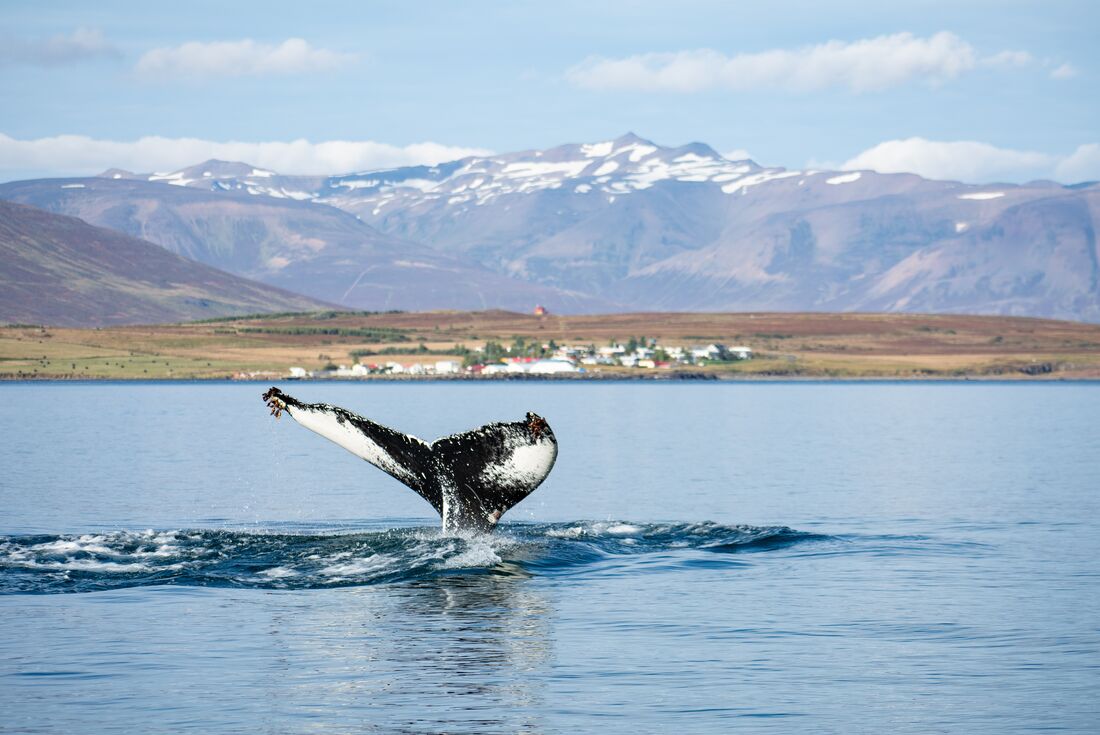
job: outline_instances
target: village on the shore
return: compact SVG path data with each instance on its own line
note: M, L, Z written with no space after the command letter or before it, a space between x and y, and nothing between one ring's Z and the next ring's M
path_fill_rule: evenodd
M358 361L351 365L331 364L315 371L292 366L287 377L291 379L367 378L373 376L412 377L444 377L581 376L587 373L598 373L603 368L614 368L622 375L621 367L642 370L667 370L683 366L696 366L752 359L752 349L745 346L728 346L718 343L689 347L660 345L656 339L632 338L624 343L614 341L606 346L586 345L559 345L554 342L527 342L519 338L509 347L490 341L483 346L471 349L459 346L454 352L464 353L462 361L451 359L399 362L394 360L373 362Z

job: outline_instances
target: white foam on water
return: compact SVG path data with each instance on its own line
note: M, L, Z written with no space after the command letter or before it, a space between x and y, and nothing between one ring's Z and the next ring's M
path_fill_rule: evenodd
M317 574L336 579L342 579L369 575L394 567L394 557L384 554L373 554L366 557L337 564L331 564L319 570ZM350 554L340 554L333 558L349 558Z
M630 524L621 523L605 528L605 532L612 535L633 535L643 531L642 527Z
M187 537L176 531L160 532L148 530L141 532L119 532L107 534L87 534L75 537L63 537L24 547L10 543L0 543L0 564L18 568L66 572L95 572L111 574L150 572L182 569L190 560L184 559L168 565L161 560L177 557L184 551L176 544ZM207 550L200 547L194 550L195 555L203 555Z
M85 536L74 540L64 539L38 544L28 547L29 550L39 554L58 554L63 555L83 552L115 556L119 557L120 553L92 540L92 537Z
M600 521L561 529L551 529L546 532L547 536L558 538L577 538L585 536L602 536L606 535L615 536L630 536L640 534L646 530L643 526L615 521Z
M281 566L267 569L258 573L257 575L271 579L281 579L291 577L298 576L300 572L287 567Z
M546 535L555 538L577 538L585 534L587 531L584 526L575 526L564 529L551 529L546 532Z
M100 561L89 559L73 559L59 562L29 562L17 565L29 568L62 571L81 571L111 573L126 573L143 572L176 569L182 568L182 564L177 564L155 567L140 563L124 563Z
M470 540L467 548L459 554L445 559L440 567L449 569L462 568L482 568L493 567L501 563L502 559L497 552L505 547L509 543L502 539L493 539L485 535L481 535Z
M185 565L181 562L169 565L153 565L138 561L120 561L85 558L72 558L65 556L58 558L43 558L41 554L58 555L58 551L42 551L35 547L23 548L13 547L9 544L0 545L0 561L3 565L16 568L51 571L69 571L116 573L130 573L180 569ZM58 544L57 549L64 548L64 544ZM74 553L85 553L81 550ZM37 545L46 547L48 544Z
M148 530L143 532L122 532L110 534L87 534L73 538L61 538L27 547L29 551L38 554L72 554L79 553L96 554L115 558L134 557L162 557L176 555L180 550L176 543L179 539L178 532L156 532ZM116 547L120 544L138 544L139 548L127 552ZM151 544L153 548L147 548Z

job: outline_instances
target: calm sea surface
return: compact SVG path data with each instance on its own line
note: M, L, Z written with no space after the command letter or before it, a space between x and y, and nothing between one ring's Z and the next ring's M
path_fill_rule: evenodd
M0 384L0 732L70 733L268 732L635 733L815 732L918 733L1097 732L1100 712L1100 384L987 384L293 383L282 386L299 399L335 403L427 439L535 411L548 418L561 444L558 464L543 487L509 513L493 537L442 537L431 507L396 481L287 419L268 417L258 384L8 384Z

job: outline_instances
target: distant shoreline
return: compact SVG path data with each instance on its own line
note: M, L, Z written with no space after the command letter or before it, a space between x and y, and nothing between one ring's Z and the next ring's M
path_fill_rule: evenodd
M0 328L0 381L76 380L173 381L185 380L283 382L297 371L299 380L374 381L649 381L653 382L872 381L1094 381L1100 379L1100 324L1026 318L942 314L796 313L650 313L567 316L487 312L378 313L328 312L246 317L197 323L100 328L96 329L13 325ZM653 355L633 366L611 364L620 345L648 345ZM563 361L554 355L570 354L574 370L551 374L526 371L527 361ZM752 351L750 359L700 359L697 353L721 345ZM483 375L464 371L464 365L501 365L518 371ZM308 373L349 372L357 364L356 375L312 377ZM691 350L693 359L680 362L672 354Z
M251 377L247 378L183 376L179 377L135 378L70 376L19 377L0 374L0 384L31 383L52 383L177 384L188 383L211 384L253 384L257 385L286 384L453 383L527 383L533 382L566 383L738 383L995 383L1013 384L1070 383L1100 383L1100 376L1030 375L1020 373L1016 375L981 375L843 376L731 374L712 374L688 376L611 374L591 375L422 376L380 375L358 378L321 378Z

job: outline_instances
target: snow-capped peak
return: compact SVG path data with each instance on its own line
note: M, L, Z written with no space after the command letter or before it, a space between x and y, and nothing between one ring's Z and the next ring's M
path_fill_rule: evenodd
M695 142L675 147L664 147L630 132L612 140L556 146L552 148L485 156L475 156L432 166L412 166L323 177L284 176L243 163L212 160L172 172L147 175L146 180L176 185L324 202L368 216L382 216L386 210L436 202L455 207L481 206L502 197L557 190L572 195L619 197L656 186L692 184L716 186L726 193L745 193L748 187L771 180L799 174L778 169L763 169L751 160L729 161L706 144Z
M665 183L725 184L763 170L751 161L730 162L704 143L693 143L677 147L664 147L631 133L612 140L558 146L553 148L481 157L472 157L434 167L419 166L329 178L328 186L337 206L364 211L376 216L397 205L404 207L439 200L453 206L480 206L501 197L550 190L561 190L575 194L620 196Z
M140 179L146 177L127 170L118 168L110 168L97 175L97 178L118 179Z

